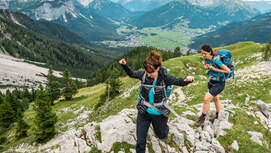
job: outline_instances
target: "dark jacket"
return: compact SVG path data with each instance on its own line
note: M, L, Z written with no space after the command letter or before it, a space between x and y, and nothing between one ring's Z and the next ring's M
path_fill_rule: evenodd
M158 77L156 85L158 86L162 86L163 82L164 82L166 86L174 85L181 86L185 86L192 82L184 82L184 79L182 78L177 78L167 73L164 72L167 71L163 68L161 68L158 72ZM123 68L128 75L132 78L136 78L142 81L143 76L145 72L144 70L134 71L131 69L126 65L122 65ZM151 85L153 84L154 79L146 76L144 84ZM156 95L155 93L155 98L154 102L160 102L164 95L162 94L157 93ZM143 92L142 96L144 97L147 102L148 100L148 95L147 97L148 92Z

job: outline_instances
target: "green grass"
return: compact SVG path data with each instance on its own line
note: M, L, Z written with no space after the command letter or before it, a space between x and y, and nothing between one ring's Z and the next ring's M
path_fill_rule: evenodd
M139 38L140 41L147 45L160 48L174 48L177 46L184 47L188 45L191 41L192 37L196 36L194 35L181 32L176 32L171 30L167 30L159 28L145 28L139 31L142 33L144 33L144 35L141 35Z
M95 136L97 140L101 143L102 143L102 139L101 134L100 127L98 124L95 128L96 131Z
M117 142L115 143L114 143L110 152L108 153L111 153L113 150L114 153L118 153L120 151L124 151L126 153L131 153L130 149L135 149L135 146L127 143L125 142Z
M163 29L159 27L145 28L138 30L134 29L130 29L126 26L121 26L117 31L119 35L130 37L131 35L137 37L139 41L143 43L148 46L152 46L158 48L176 48L177 46L184 47L191 43L192 38L198 35L199 34L194 34L195 31L198 31L198 29L192 29L186 28L183 26L177 27L173 30L171 30ZM185 31L187 32L182 32Z
M236 114L234 117L230 117L230 122L233 123L233 127L229 130L225 130L227 133L227 135L218 138L219 141L222 145L225 148L226 152L235 152L231 150L231 145L235 139L236 140L237 140L239 147L239 152L250 153L266 153L271 152L271 132L264 128L261 124L255 125L254 122L256 119L259 123L259 120L249 115L247 115L245 111L236 109ZM263 140L263 147L249 139L251 137L248 133L248 131L255 131L263 133L264 137Z
M92 147L91 151L88 153L102 153L102 151L94 147Z

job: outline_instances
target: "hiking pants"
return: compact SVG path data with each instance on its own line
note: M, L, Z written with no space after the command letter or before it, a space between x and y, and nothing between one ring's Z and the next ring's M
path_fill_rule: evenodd
M166 139L168 136L169 129L167 123L169 118L162 115L151 115L147 113L146 114L142 114L138 113L137 117L136 130L137 141L136 146L136 153L145 153L146 147L146 138L150 124L151 122L154 130L154 132L159 139Z

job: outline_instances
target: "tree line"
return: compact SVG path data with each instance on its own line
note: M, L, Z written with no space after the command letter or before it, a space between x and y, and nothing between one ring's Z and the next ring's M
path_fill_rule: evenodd
M92 86L92 85L104 82L110 77L113 69L115 69L120 72L119 73L120 76L125 76L126 73L124 72L118 62L120 59L124 58L127 60L127 64L132 68L136 70L139 69L143 68L143 64L145 60L149 55L149 54L152 50L156 50L162 54L163 60L166 60L171 58L178 57L182 55L180 48L181 47L176 47L174 51L175 52L169 51L165 51L161 50L151 47L142 46L140 47L136 47L132 49L128 52L122 56L107 64L103 67L99 69L96 70L94 74L93 74L88 78L88 82L87 84L88 86Z
M71 100L78 91L78 87L76 81L71 78L71 73L65 69L62 80L61 82L53 73L52 67L50 67L47 77L47 82L45 86L40 85L38 89L31 88L31 90L24 86L23 90L16 88L13 91L7 90L5 94L0 92L0 134L4 133L14 127L16 132L15 133L16 139L20 139L29 136L27 132L30 128L34 129L32 134L34 134L34 142L43 143L48 141L55 136L55 123L57 122L57 118L56 114L52 110L52 106L56 100L57 100L62 96L66 100ZM24 113L29 107L32 102L33 104L33 109L35 113L34 120L34 124L32 128L27 124L24 119ZM1 145L7 141L7 137L0 137L0 151L1 149Z

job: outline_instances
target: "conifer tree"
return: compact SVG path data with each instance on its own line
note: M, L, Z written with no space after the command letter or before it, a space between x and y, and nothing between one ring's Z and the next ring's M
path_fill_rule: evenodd
M174 54L173 52L174 57L178 57L181 56L181 52L180 47L176 47L174 50Z
M17 119L16 132L15 137L19 139L27 136L27 131L29 128L29 127L26 123L23 118L23 113L21 108L19 107L17 111Z
M60 86L56 77L56 76L53 75L53 72L52 67L51 65L48 71L47 82L47 90L48 90L51 103L51 105L53 105L55 100L57 100L60 96L61 95L60 92Z
M53 112L52 111L49 94L48 95L48 91L44 90L42 86L40 86L40 89L36 91L36 96L34 108L35 112L35 120L34 118L35 130L34 134L35 136L35 141L39 143L43 143L48 141L55 136L55 123L57 122L57 118L55 113Z
M65 70L63 75L64 87L63 91L62 93L65 98L65 100L71 100L73 95L75 95L78 91L78 89L75 82L73 81L71 77L71 73L66 70Z
M2 97L0 97L1 101L0 99L1 102L0 107L0 128L8 128L10 124L12 124L15 120L16 116L15 118L15 113L10 104L11 103L9 103Z
M122 84L119 78L120 77L120 73L119 72L115 67L112 71L111 75L107 81L107 82L109 88L110 98L114 98L116 96L120 94L121 90L121 86Z
M8 90L6 92L6 96L5 100L9 103L12 109L15 114L13 116L15 121L16 117L16 113L19 106L19 103L17 97Z

